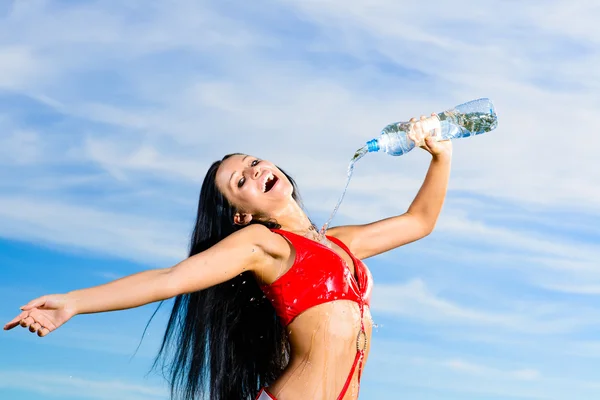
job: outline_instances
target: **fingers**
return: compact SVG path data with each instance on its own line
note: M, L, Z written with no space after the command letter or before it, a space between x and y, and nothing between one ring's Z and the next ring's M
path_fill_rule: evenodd
M9 322L4 326L4 330L8 330L12 329L20 324L20 321L26 317L27 315L26 311L19 314L19 315Z
M33 333L34 332L36 332L42 328L42 325L37 322L33 322L29 327L29 331Z
M431 116L434 120L434 126L433 130L432 135L433 136L439 139L441 135L441 124L439 119L437 115L437 113L432 113Z
M410 122L411 124L410 129L407 136L416 144L414 145L420 147L424 146L424 139L430 134L426 130L424 126L426 124L428 117L421 115L418 121L416 118L411 118Z
M37 333L38 337L42 337L50 333L50 330L46 327L37 322L36 322L29 327L29 331L32 333Z
M431 116L422 115L418 118L411 118L409 122L410 124L410 128L407 134L408 138L413 141L415 146L421 147L433 155L437 147L437 142L440 138L441 132L441 125L436 113L431 113Z
M34 308L41 307L45 306L46 300L46 295L41 297L33 300L24 306L21 307L21 310L26 311L28 311Z
M31 316L27 316L27 317L21 320L20 323L21 327L26 328L27 328L35 322L35 321Z
M47 316L46 316L40 311L34 311L31 315L34 319L37 322L43 327L49 329L47 330L52 331L56 326L53 322L49 320Z
M32 333L36 333L40 337L47 335L50 331L49 329L37 322L35 322L29 327L29 331Z
M426 117L425 115L421 115L419 119L413 118L410 121L414 130L421 133L425 132L424 125L426 125L430 117Z
M24 328L28 328L30 332L35 333L40 337L46 336L49 333L56 328L55 324L51 321L39 310L35 310L31 312L24 311L4 326L4 330L10 330L19 325Z

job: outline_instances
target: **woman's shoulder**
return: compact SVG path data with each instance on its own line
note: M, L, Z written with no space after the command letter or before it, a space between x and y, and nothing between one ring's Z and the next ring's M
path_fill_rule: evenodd
M289 243L284 237L263 225L259 224L252 224L243 228L237 232L242 240L248 240L252 242L268 255L277 259L287 259L291 252Z
M283 236L260 224L253 224L239 230L236 234L248 241L252 242L254 247L264 255L254 270L260 284L274 281L280 273L282 266L289 266L295 251L291 244Z

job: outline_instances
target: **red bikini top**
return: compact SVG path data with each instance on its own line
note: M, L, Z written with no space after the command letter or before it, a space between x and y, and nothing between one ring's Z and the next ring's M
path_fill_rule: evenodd
M295 249L296 255L292 267L270 285L261 285L262 292L270 299L284 325L288 325L300 314L306 310L317 305L337 300L350 300L362 305L369 305L373 282L371 274L365 264L354 256L341 241L333 237L327 236L330 241L336 244L349 254L353 261L356 278L352 273L342 258L333 250L319 243L296 234L278 229L271 230L287 238Z

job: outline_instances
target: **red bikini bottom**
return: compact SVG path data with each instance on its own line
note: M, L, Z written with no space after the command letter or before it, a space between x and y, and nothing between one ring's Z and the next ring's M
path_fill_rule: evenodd
M272 395L264 388L259 392L259 393L256 399L257 400L276 400L276 398Z

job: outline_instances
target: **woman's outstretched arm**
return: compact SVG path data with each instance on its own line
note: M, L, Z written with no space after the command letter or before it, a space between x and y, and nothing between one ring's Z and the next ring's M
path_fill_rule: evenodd
M446 195L450 173L452 153L452 145L450 141L437 142L427 137L433 120L434 125L438 118L432 119L421 117L420 121L413 120L417 132L410 135L418 143L423 143L422 147L432 155L432 159L428 172L420 189L407 211L403 214L364 225L355 225L335 227L330 230L329 234L336 237L344 242L357 258L364 259L385 252L422 238L431 233L434 228L440 213ZM438 123L435 129L439 129L439 121Z
M268 229L260 225L253 225L236 232L209 249L186 259L170 268L147 270L101 285L58 295L47 295L33 300L21 308L22 313L5 325L4 329L9 330L17 326L28 327L31 332L37 332L39 336L44 336L56 329L75 315L128 309L163 300L182 294L197 291L226 281L245 271L259 271L269 266L269 262L274 260L272 245L268 235L273 235Z

